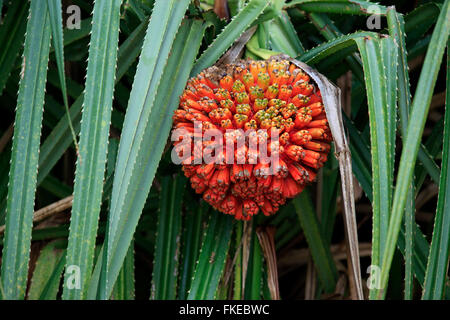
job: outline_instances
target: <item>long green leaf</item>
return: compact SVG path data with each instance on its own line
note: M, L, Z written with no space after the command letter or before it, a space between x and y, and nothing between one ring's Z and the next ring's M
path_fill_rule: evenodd
M237 13L241 11L244 6L244 4L246 0L228 0L228 6L230 10L231 15L233 16L237 14Z
M48 8L52 32L52 36L53 46L55 51L59 77L61 86L61 90L63 95L64 106L66 110L66 114L68 119L68 122L77 151L78 151L78 147L76 135L70 118L67 91L66 81L64 69L64 58L63 35L63 26L62 17L61 0L48 0Z
M90 281L87 293L87 300L95 300L96 298L99 282L101 273L103 272L104 245L102 246L99 251L97 257ZM119 272L118 277L119 279L120 273L121 271L124 267L125 262L122 266L121 270ZM133 242L132 240L129 247L134 247ZM112 290L116 289L116 285L115 285ZM128 248L127 253L128 255L128 251L132 249ZM124 262L126 258L125 256L124 260ZM112 296L113 292L111 292Z
M48 174L70 145L72 141L72 138L67 119L61 119L49 135L42 145L39 162L38 186ZM116 83L121 80L125 73L130 67L139 55L142 42L145 35L145 28L147 23L143 21L119 48L118 59L115 81ZM81 112L84 95L80 95L72 105L69 112L71 120L77 134L80 130Z
M415 43L427 32L429 28L435 24L440 12L440 8L438 4L434 2L431 2L417 7L412 11L407 14L404 19L405 21L405 26L404 30L408 37L405 40L408 46ZM388 24L389 26L389 12L391 12L391 17L394 10L391 6L387 11ZM401 15L397 14L399 17L403 17ZM388 29L391 29L390 25Z
M63 299L84 299L86 291L86 287L92 271L93 257L101 203L107 150L114 84L114 72L110 71L116 69L121 0L99 1L95 2L93 14L93 26L89 51L89 58L82 111L82 120L80 136L80 152L77 163L69 240L66 262L68 266L78 266L80 273L80 287L69 286L67 282L72 276L66 267L65 284L63 294Z
M429 153L421 143L419 147L417 158L426 169L427 172L432 180L437 184L439 183L440 170L436 163Z
M309 50L299 57L298 60L302 61L308 64L314 64L326 58L335 53L340 51L352 46L356 47L355 40L366 37L376 37L376 34L372 32L357 32L355 33L341 36L336 38L332 40L321 44Z
M38 187L49 173L73 141L69 126L67 119L61 119L54 128L42 145L40 152L39 163L39 169L37 181ZM116 71L115 84L119 82L139 55L148 22L145 21L140 24L120 46L118 54L118 66ZM74 125L74 130L79 134L80 128L81 114L83 99L84 95L80 95L72 105L69 112L71 121ZM4 219L2 214L6 206L6 196L0 203L0 222ZM71 82L68 78L68 93L72 96L78 88L72 89ZM114 120L115 110L113 110L112 117L112 123L114 126ZM6 182L1 186L6 188ZM67 36L64 40L67 41Z
M38 0L32 0L30 10L30 18L27 25L27 35L25 41L23 61L23 72L19 88L11 160L7 205L6 227L2 259L1 278L4 291L4 299L23 299L25 294L28 268L32 223L33 216L40 140L47 68L50 45L50 27L47 9L47 3L42 3Z
M134 242L132 242L125 258L123 265L116 282L114 288L111 298L114 300L135 300L135 292L134 261Z
M21 1L13 1L9 7L3 22L0 28L0 42L2 45L0 52L0 95L1 95L11 72L16 64L19 52L22 47L25 31L27 27L27 23L28 1L25 3Z
M80 29L64 29L63 32L64 46L67 46L77 41L86 37L90 35L92 24L92 18L90 17L80 21Z
M298 236L301 232L301 228L300 223L292 203L289 206L289 204L280 209L280 214L275 215L275 218L280 216L280 219L276 220L274 219L271 223L271 225L274 225L277 229L275 236L275 240L276 250L279 250L289 243L293 238ZM285 214L281 214L284 210Z
M64 270L65 262L65 249L60 258L48 280L39 297L39 300L56 300L58 293L62 276Z
M243 260L243 251L242 247L243 235L243 222L240 222L235 225L235 246L236 256L235 260L234 273L233 296L233 300L242 300L243 295L242 294L243 283L242 282L243 276L242 272L243 272L242 264Z
M176 296L178 269L179 253L181 233L181 210L183 195L186 183L185 177L178 174L175 178L168 176L163 177L161 183L161 196L158 217L158 221L153 271L152 276L151 299L162 300L174 300Z
M263 272L263 258L262 249L256 233L257 232L252 232L251 241L251 246L249 256L249 261L247 271L245 289L245 298L251 300L261 300L262 294ZM253 228L256 228L255 222L253 222Z
M187 209L183 222L184 230L183 228L182 252L180 270L180 277L178 289L178 298L183 300L187 298L189 288L190 288L192 279L194 275L195 268L202 242L203 226L203 218L210 208L209 204L203 201L199 205L196 201L185 201ZM188 206L190 202L193 206Z
M99 288L99 294L101 298L106 299L116 278L142 211L159 161L170 130L171 120L171 114L178 104L178 98L186 82L194 58L198 50L203 33L204 28L201 22L186 20L172 48L174 38L189 1L182 0L181 3L172 1L156 1L151 20L147 32L131 93L120 142L112 192L111 207L108 218L107 249L105 253L106 271L102 273L102 278Z
M314 263L317 270L320 281L326 292L331 293L335 288L338 277L337 270L329 248L326 244L327 242L322 236L321 228L312 204L308 190L306 188L300 195L293 199L293 203L309 246Z
M318 29L329 41L309 50L303 55L299 59L308 63L313 64L328 58L326 62L330 61L334 58L343 54L357 78L363 80L362 72L360 72L360 64L359 59L347 56L357 49L353 42L364 37L376 37L376 33L364 32L359 32L352 34L344 35L337 37L340 33L329 18L328 20L325 15L313 14L309 15L310 19L318 28ZM430 176L434 182L439 183L439 169L435 162L430 156L425 147L421 144L419 149L418 158L425 167ZM408 24L410 30L414 27L415 20L411 18ZM394 25L388 14L388 20L390 33ZM397 44L401 43L398 37L405 34L404 29L402 32L398 31L396 38L398 40ZM400 86L404 82L400 73L399 86ZM403 114L401 105L401 101L399 101L400 105L400 115L402 118ZM423 14L428 17L428 11ZM388 11L393 12L392 7ZM403 68L399 71L403 72ZM406 56L406 49L404 49L405 53ZM402 17L400 15L398 19ZM399 87L399 90L403 88Z
M189 293L187 299L194 300L214 299L216 294L225 265L226 257L227 256L232 232L233 218L218 212L214 210L211 215L208 227L205 233L200 255L197 264Z
M209 67L216 62L219 58L234 42L246 29L246 28L252 24L268 5L270 1L268 0L251 0L232 20L217 37L209 47L202 54L193 67L191 74L192 76L196 75L206 68Z
M407 124L408 124L410 101L410 89L409 76L407 66L407 56L405 36L405 29L403 17L397 13L393 7L388 7L387 17L390 36L394 39L399 49L397 75L398 101L402 136L406 136ZM405 300L411 300L413 292L413 264L414 234L415 208L414 185L412 182L408 192L407 203L405 213L405 287L404 294Z
M260 32L256 32L246 44L246 57L249 58L256 60L263 59L268 59L272 56L275 55L280 54L280 52L276 52L268 49L259 47L259 42L260 42L259 38Z
M447 44L447 72L446 95L446 105L444 125L444 138L442 160L442 165L437 206L431 245L425 279L424 289L422 299L443 299L448 278L447 275L450 244L450 160L449 151L450 153L450 112L449 108L450 90L450 77L449 75L450 65L449 46Z
M408 195L406 204L405 209L404 226L405 224L405 248L404 252L405 262L405 274L404 297L405 300L413 300L413 263L414 241L415 235L414 237L415 210L414 186L410 186L412 187L408 191Z
M268 29L267 31L270 38L269 40L272 48L272 50L285 53L294 58L299 55L303 54L305 51L301 42L290 19L288 14L284 11L282 11L281 15L277 17L270 21L266 22L268 25Z
M393 257L405 207L409 187L412 180L414 169L421 138L428 112L434 87L442 58L448 38L450 29L450 1L445 1L440 14L431 39L424 62L412 104L410 118L404 145L408 147L403 149L400 161L397 177L397 184L395 189L387 239L387 246L383 258L383 265L381 273L381 284L382 288L386 288ZM378 297L381 298L385 296L387 290L381 290Z
M40 253L34 269L33 274L27 296L27 300L38 300L42 295L48 282L51 280L53 273L58 266L58 263L63 255L64 250L60 249L61 241L55 241L48 244L42 249ZM56 286L56 293L55 291L55 286L53 286L51 290L51 294L56 298L56 294L59 286Z
M372 196L373 195L372 188L372 179L370 166L370 162L368 163L362 159L366 157L364 153L370 154L369 150L363 151L359 148L355 146L356 142L360 142L361 138L361 133L359 133L349 119L344 115L346 126L349 130L350 142L350 148L352 153L353 167L353 171L368 198L371 202L373 201ZM428 243L417 224L413 224L413 230L412 234L414 238L413 257L413 262L412 266L415 275L420 284L423 285L427 259L429 248ZM405 257L406 255L406 247L405 243L406 235L405 227L403 224L398 243L398 247L402 252Z
M387 131L386 132L387 151L386 155L387 161L387 192L388 198L386 201L389 206L385 215L382 214L382 217L386 218L386 225L388 219L390 207L392 203L392 192L394 176L395 154L395 147L397 123L397 81L398 77L397 75L398 59L399 55L398 51L398 47L394 38L392 37L385 37L380 39L380 51L382 58L382 64L385 82L386 103L384 107L385 118Z
M388 96L387 84L390 77L394 77L396 73L386 76L381 45L381 41L375 38L356 39L361 55L365 74L367 95L369 110L372 159L373 197L372 203L373 211L372 252L372 257L371 264L375 266L381 266L381 259L386 243L386 238L388 227L388 214L390 210L390 204L392 185L392 177L389 169L391 165L390 160L392 157L390 144L388 119L389 109L387 100ZM371 289L371 298L374 297L375 291Z
M353 0L352 1L346 0L293 0L286 5L287 8L296 6L300 9L310 12L329 13L359 15L386 14L386 7L377 4L369 1Z
M312 13L307 16L313 23L316 27L319 32L329 41L331 41L343 35L339 29L335 26L333 22L327 15L318 13ZM354 74L361 83L364 82L364 79L361 60L357 54L354 53L345 57L346 62Z
M327 240L327 245L331 244L331 240L333 233L336 214L337 199L339 188L339 177L338 162L335 157L331 157L324 165L324 168L322 172L321 205L321 209L320 220L323 238ZM331 149L330 152L334 152L334 148Z
M314 64L319 62L326 58L330 59L335 56L340 52L353 48L357 49L355 44L355 40L366 37L376 37L376 33L366 32L359 32L357 33L340 36L309 50L305 54L298 58L300 60L310 64ZM419 153L418 155L419 159L425 167L431 178L437 183L439 182L439 169L427 150L423 145L420 145ZM330 23L326 23L317 19L318 15L311 15L311 18L322 27L329 27ZM402 119L403 115L402 112L402 101L399 101L400 105L400 118ZM393 29L393 23L390 21L390 28ZM333 35L323 32L328 37ZM404 96L400 93L400 100ZM405 82L400 77L399 81ZM399 86L399 90L403 89ZM404 73L400 73L401 76ZM348 52L347 54L352 52Z
M44 142L41 147L39 158L39 170L37 180L37 185L39 186L71 144L73 140L67 119L63 118L57 124ZM115 80L116 84L119 82L139 55L146 29L147 21L143 21L122 44L119 49L118 56L118 65ZM83 99L84 95L80 95L75 101L69 111L71 121L74 125L74 130L79 134L80 128L81 114ZM0 201L0 222L4 219L2 214L6 206L6 197ZM70 85L67 93L71 94ZM6 183L1 186L7 187ZM112 115L114 117L114 109Z
M352 149L354 171L367 194L372 192L370 187L367 183L371 178L369 173L366 169L366 166L361 161L364 159L359 157L360 154L365 154L368 152L355 152L355 143L357 144L361 141L359 135L352 135L356 138L351 141L350 149ZM342 46L343 43L346 48L351 48L351 39L350 42L347 35L342 37L330 42L331 43L319 46L311 50L312 54L308 53L304 56L307 58L317 56L321 58L333 52L338 47ZM428 153L426 148L421 145L419 151L419 158L434 181L437 181L437 178L439 171L434 161ZM423 283L423 269L419 269L423 267L423 260L416 260L423 258L421 254L419 259L416 250L406 246L406 252L411 251L415 252L415 256L413 258L416 263L420 261L419 265L414 267L415 273ZM399 88L401 89L401 82L405 82L402 78L404 67L399 67ZM404 31L397 31L396 38L396 43L400 44L401 40L397 38L398 35L404 34ZM410 237L416 238L415 233L416 228L413 228L413 233ZM390 25L390 31L393 27L394 23L391 20ZM423 181L424 174L419 175L421 181ZM400 94L400 100L404 95ZM345 114L343 119L347 120ZM401 101L399 101L401 108L402 106ZM406 49L404 54L406 57ZM389 21L389 14L388 16L388 23ZM419 237L418 239L423 239Z

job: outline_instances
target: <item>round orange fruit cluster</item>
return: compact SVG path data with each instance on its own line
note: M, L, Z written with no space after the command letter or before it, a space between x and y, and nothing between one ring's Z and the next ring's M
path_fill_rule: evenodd
M266 215L274 214L287 199L295 197L304 189L305 185L315 180L317 171L326 161L332 139L320 92L306 73L289 61L280 59L272 59L264 61L245 60L219 68L215 67L208 68L195 77L190 79L180 99L179 107L174 114L174 130L183 130L182 139L174 142L176 155L183 157L182 168L197 193L202 194L204 200L223 213L232 215L239 220L248 220L260 210ZM204 155L209 152L214 155L214 161L204 161ZM202 139L207 131L212 131L215 139Z

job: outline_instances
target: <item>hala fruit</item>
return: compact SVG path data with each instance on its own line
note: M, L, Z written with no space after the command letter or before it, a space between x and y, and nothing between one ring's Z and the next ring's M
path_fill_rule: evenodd
M285 201L298 195L306 185L314 180L318 169L323 166L330 148L331 135L320 92L316 86L300 68L286 60L272 59L265 61L242 61L219 68L215 67L208 68L195 77L190 79L180 99L180 104L174 115L174 130L183 130L183 146L188 141L188 148L181 149L181 141L174 141L175 151L179 157L184 156L182 163L184 173L197 193L203 194L203 199L223 213L234 215L237 220L248 220L260 210L266 215L274 214ZM202 162L202 157L214 147L215 161L207 163ZM220 135L213 140L201 140L206 130L212 130ZM221 144L222 141L231 142L233 152ZM261 155L263 148L269 156L270 161ZM252 139L258 141L260 147L255 149ZM243 136L248 138L239 140Z

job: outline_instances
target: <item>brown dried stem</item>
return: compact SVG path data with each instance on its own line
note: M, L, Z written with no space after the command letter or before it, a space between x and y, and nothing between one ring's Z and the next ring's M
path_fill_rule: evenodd
M67 209L72 207L73 195L71 195L38 210L34 212L33 217L33 222L36 223L41 221L53 215L61 212ZM3 226L0 226L0 235L4 233L5 229L5 225L1 225Z

